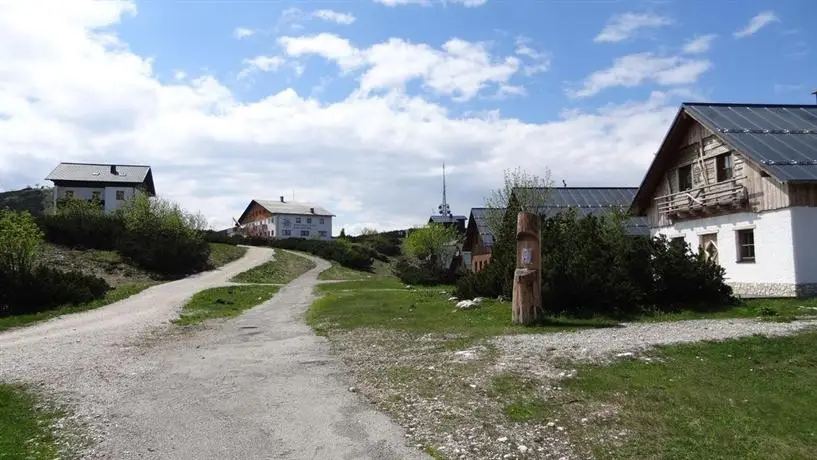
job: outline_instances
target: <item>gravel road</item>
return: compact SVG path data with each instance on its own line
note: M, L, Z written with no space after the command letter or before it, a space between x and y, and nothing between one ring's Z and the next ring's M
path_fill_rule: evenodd
M405 446L404 432L386 417L369 406L360 395L350 392L340 363L330 354L328 343L303 323L303 313L312 301L318 273L329 267L327 262L316 259L317 267L285 286L274 298L234 319L185 332L167 322L176 317L185 300L202 289L227 284L231 276L269 260L273 250L251 247L243 258L214 271L154 287L128 299L93 311L65 316L41 324L0 334L0 380L36 384L70 406L95 442L81 454L84 458L147 459L258 459L285 458L356 459L425 458L419 451Z

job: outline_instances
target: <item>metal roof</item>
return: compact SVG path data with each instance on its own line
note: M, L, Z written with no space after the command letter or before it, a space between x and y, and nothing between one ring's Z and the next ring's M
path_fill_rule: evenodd
M288 214L311 215L327 217L335 216L331 212L315 204L307 202L301 202L273 200L253 200L272 214Z
M460 215L454 216L432 215L429 220L429 222L440 223L456 223L464 221L468 218Z
M757 164L775 178L783 182L810 182L817 181L817 105L772 105L750 104L683 103L682 108L693 118Z
M493 244L493 235L488 225L487 219L485 215L486 208L472 208L470 214L474 221L477 231L481 237L483 245L490 248Z
M591 215L601 216L616 208L627 212L638 190L638 187L553 187L551 188L535 188L521 189L537 194L547 194L542 198L546 204L538 207L535 211L538 215L550 217L568 209L575 209L579 218ZM646 217L630 217L624 225L626 233L633 235L649 235L648 223ZM518 193L516 188L513 193Z
M142 183L146 180L147 176L150 171L150 167L145 165L122 165L102 164L80 163L61 163L44 179L55 181L82 181L99 182ZM117 174L111 173L111 166L116 166Z

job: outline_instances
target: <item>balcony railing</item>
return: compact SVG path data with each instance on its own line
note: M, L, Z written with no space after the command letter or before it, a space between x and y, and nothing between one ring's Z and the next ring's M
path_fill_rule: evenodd
M737 177L724 181L698 187L667 195L655 197L659 213L672 217L688 217L693 215L715 213L725 208L738 209L748 204L748 193L746 187L739 182L746 177Z

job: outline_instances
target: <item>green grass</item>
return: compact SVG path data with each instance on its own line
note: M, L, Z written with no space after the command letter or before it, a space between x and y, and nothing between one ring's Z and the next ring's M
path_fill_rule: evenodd
M215 267L219 267L241 258L246 252L248 248L222 243L210 243L211 252L210 257L210 263Z
M478 309L464 311L456 310L454 303L448 301L450 286L406 289L398 280L374 280L322 284L318 288L318 292L324 295L313 304L307 315L308 323L322 333L328 326L346 330L358 328L379 328L420 333L461 333L473 338L512 333L534 333L594 326L609 326L614 323L596 320L554 321L548 324L531 327L516 326L511 324L510 304L487 299Z
M391 273L390 264L377 260L375 260L371 271L364 271L356 270L341 266L333 261L330 268L320 273L318 280L337 280L341 281L352 280L365 280L374 279L395 278Z
M315 262L292 252L276 249L272 260L259 266L239 274L234 277L231 281L245 283L286 284L316 266Z
M49 459L60 458L56 442L50 430L50 425L61 415L56 412L42 408L33 394L25 388L16 385L0 384L0 458L21 459Z
M735 305L726 305L722 308L704 312L684 311L673 313L662 313L641 316L638 320L644 322L673 321L695 319L760 318L775 321L789 321L798 317L813 316L817 315L817 302L817 298L771 298L769 299L747 299L741 300Z
M16 327L18 327L64 315L99 308L124 299L136 294L154 285L159 284L156 282L142 282L140 283L123 284L115 287L106 293L105 297L83 304L66 306L38 313L0 318L0 331Z
M239 315L243 312L268 300L280 289L276 286L258 285L244 285L213 288L202 291L194 295L181 311L181 316L173 322L180 325L188 325L197 324L209 319L234 317Z
M757 336L745 339L664 347L655 353L662 361L645 362L639 359L627 359L606 367L578 366L578 377L565 382L563 386L577 397L621 406L620 418L610 428L616 431L625 429L631 432L623 446L615 448L612 454L605 447L595 447L595 454L601 458L703 458L780 459L813 458L817 448L817 394L814 390L817 379L817 333L808 333L789 337L769 339Z

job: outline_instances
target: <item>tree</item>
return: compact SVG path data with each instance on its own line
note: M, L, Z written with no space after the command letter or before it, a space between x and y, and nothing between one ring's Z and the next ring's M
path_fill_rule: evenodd
M440 263L449 259L456 251L456 245L459 241L460 236L455 228L436 223L430 223L423 227L416 229L410 233L403 243L403 251L405 255L421 260L426 260L436 264Z
M366 227L362 229L360 234L361 236L376 235L379 233L376 229Z
M505 219L506 210L511 204L512 196L516 199L520 212L535 212L536 208L542 206L547 199L546 189L551 187L550 171L546 168L544 177L532 174L518 167L513 170L505 170L503 187L492 191L484 202L486 222L493 235L499 235Z
M0 271L11 273L27 273L31 271L36 255L36 251L43 239L43 234L37 225L35 218L28 211L17 212L9 210L0 210Z
M339 237L341 239L345 239L346 237L346 235L345 228L342 228L340 232Z

